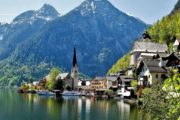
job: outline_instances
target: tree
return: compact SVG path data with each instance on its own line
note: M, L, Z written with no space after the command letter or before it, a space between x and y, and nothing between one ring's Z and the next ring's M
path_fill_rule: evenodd
M28 90L29 88L29 87L26 82L23 82L21 85L20 89L24 90Z
M178 72L178 70L173 70L172 74L170 75L168 79L166 79L164 83L158 82L155 84L153 84L151 88L147 88L142 91L142 97L143 107L142 105L143 110L149 113L150 113L152 119L159 120L176 120L180 119L180 75Z
M46 88L48 88L50 90L56 89L55 88L57 77L60 72L61 71L57 68L52 68L49 74L49 78L47 80Z
M54 88L55 89L63 91L64 89L64 81L60 79L56 80Z
M137 91L137 87L138 83L137 80L132 80L131 83L131 87L135 88L134 89L134 93L135 92Z
M125 55L116 62L108 72L107 75L111 74L116 73L121 70L126 70L128 68L130 60L130 54L127 54Z

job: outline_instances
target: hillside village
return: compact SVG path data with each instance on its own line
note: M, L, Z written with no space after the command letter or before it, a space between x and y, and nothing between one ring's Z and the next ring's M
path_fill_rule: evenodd
M67 90L70 91L74 90L79 91L82 95L104 97L116 97L135 98L140 96L143 89L147 87L151 87L152 84L158 82L163 82L171 73L173 69L178 69L180 72L180 40L176 40L173 45L173 51L169 51L167 44L163 44L151 42L151 38L146 31L139 40L135 42L132 49L130 53L130 61L128 69L124 70L119 70L119 72L105 76L96 76L91 80L84 77L79 78L78 68L78 64L76 56L76 51L74 48L74 54L72 66L72 73L65 72L67 73L60 73L56 75L56 81L58 81L59 87L53 88L48 88L49 90L60 93ZM48 75L42 79L42 80L27 84L26 91L33 86L38 90L47 90L46 83L47 85L50 75ZM134 81L137 84L133 85Z
M16 0L14 1L1 1L0 38L0 104L0 120L35 120L39 119L44 120L180 120L180 0L166 1L159 0L155 1L141 1L101 0L63 0L60 2L57 0L48 1L43 0L39 1L25 1L20 3Z

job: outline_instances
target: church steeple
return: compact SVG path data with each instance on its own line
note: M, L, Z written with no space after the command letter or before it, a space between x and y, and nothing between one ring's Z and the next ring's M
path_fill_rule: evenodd
M77 62L76 53L76 49L74 47L74 51L73 62L73 66L74 68L76 64L77 66Z
M78 88L78 80L79 82L78 77L78 70L77 61L76 54L76 50L74 47L74 51L73 62L72 74L73 82L72 86L74 90L77 90Z

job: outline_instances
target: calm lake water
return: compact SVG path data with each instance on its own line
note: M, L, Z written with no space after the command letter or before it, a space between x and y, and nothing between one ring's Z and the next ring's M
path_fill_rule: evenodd
M126 104L121 101L111 100L99 100L91 98L79 97L58 97L60 98L52 97L44 97L36 95L26 94L19 94L15 92L17 91L8 90L4 90L0 89L0 120L141 120L142 115L139 113L137 107Z

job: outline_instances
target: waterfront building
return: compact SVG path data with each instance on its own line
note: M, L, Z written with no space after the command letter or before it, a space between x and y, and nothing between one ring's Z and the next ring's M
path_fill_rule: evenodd
M91 89L94 90L106 90L107 88L107 82L106 77L95 77L91 82Z
M118 83L117 79L118 77L114 75L112 76L113 75L109 76L106 77L107 81L107 88L110 89L110 88L113 89L117 89L118 87Z

